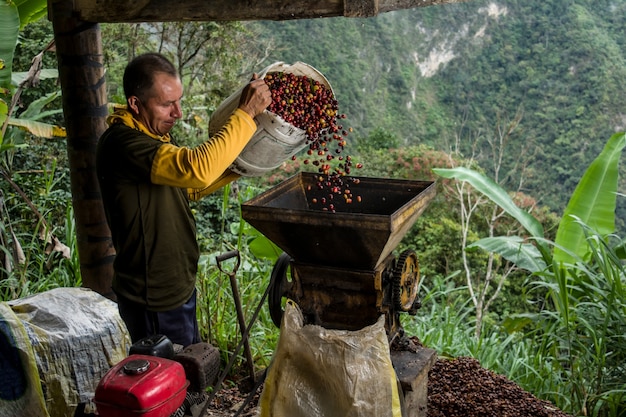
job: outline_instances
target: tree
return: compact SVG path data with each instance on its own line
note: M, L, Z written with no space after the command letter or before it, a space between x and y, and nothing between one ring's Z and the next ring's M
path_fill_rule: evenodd
M542 360L552 362L551 373L560 375L570 394L568 405L576 414L591 415L619 415L626 389L623 376L623 364L626 357L624 334L626 327L626 295L624 283L626 279L624 241L615 236L615 216L620 157L626 145L626 133L612 135L602 151L588 167L571 197L559 225L554 242L545 239L542 226L529 212L518 207L504 190L492 180L477 171L461 168L434 170L441 176L468 183L518 221L530 236L499 236L483 238L473 246L497 254L537 277L531 286L545 290L545 309L535 314L521 314L508 320L504 325L513 332L532 322L539 323L531 336L535 335L535 347Z
M480 268L468 258L474 242L478 240L476 232L481 230L491 239L505 229L508 235L518 233L511 221L507 221L505 210L495 204L491 204L490 200L473 189L468 182L459 181L450 184L448 191L454 194L459 205L460 243L463 271L470 296L475 308L475 337L480 337L484 318L493 303L498 297L506 281L516 269L515 265L494 252L487 252L487 260L481 260ZM468 140L464 138L462 133L457 134L453 145L454 153L459 154L461 150L461 143L465 142L465 148L471 148L472 157L465 161L469 167L473 165L482 148L486 148L487 155L482 155L481 160L490 162L495 183L503 182L513 178L510 170L503 179L501 171L505 154L510 152L509 144L512 136L519 126L522 117L519 111L511 121L499 120L492 135L477 134ZM526 162L523 157L524 149L519 154L520 171L522 171ZM523 182L523 174L521 174L516 192L520 194ZM441 175L442 171L434 170Z
M373 130L367 137L360 139L357 143L359 152L363 154L379 149L383 150L396 149L400 143L398 136L394 133L386 129L380 127Z
M45 78L56 77L56 71L52 69L42 69L44 54L50 50L53 44L51 42L33 57L28 72L13 72L13 56L17 42L19 32L45 15L46 2L32 0L13 3L0 2L0 29L2 36L0 43L0 62L8 65L0 65L0 87L2 95L11 99L7 102L0 98L0 156L2 160L0 164L0 175L18 197L29 208L30 214L35 220L35 232L47 247L46 251L62 253L65 258L70 258L69 248L60 242L53 232L55 225L49 225L44 216L33 202L31 196L15 181L13 164L17 153L27 145L28 137L56 138L65 137L65 130L59 126L42 122L45 118L60 113L60 110L43 111L45 107L57 98L58 94L52 93L23 102L22 93L38 85L40 80ZM8 195L3 193L0 240L6 256L2 264L4 272L8 275L25 262L24 252L14 223L16 219L12 217L10 208L5 206Z

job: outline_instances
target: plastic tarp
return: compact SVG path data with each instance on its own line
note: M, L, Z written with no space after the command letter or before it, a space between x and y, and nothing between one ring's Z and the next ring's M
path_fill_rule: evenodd
M397 379L391 360L383 316L375 324L356 331L331 330L315 325L303 325L303 317L297 305L288 301L282 320L280 338L269 369L260 400L260 417L401 417L401 407Z
M66 417L74 415L79 405L84 406L84 412L95 412L93 398L97 384L110 368L127 356L131 343L127 330L119 314L116 303L87 288L58 288L36 295L0 304L0 351L3 355L0 364L0 416ZM6 372L10 372L11 378L5 378Z
M0 416L15 416L34 417L47 416L41 387L33 350L23 326L18 318L6 303L0 303L0 375Z

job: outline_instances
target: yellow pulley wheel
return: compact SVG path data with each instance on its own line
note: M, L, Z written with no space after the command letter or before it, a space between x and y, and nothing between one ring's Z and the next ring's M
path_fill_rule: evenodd
M394 309L404 311L411 311L417 296L420 277L419 265L417 256L413 250L405 250L398 258L394 269L392 281L392 293Z

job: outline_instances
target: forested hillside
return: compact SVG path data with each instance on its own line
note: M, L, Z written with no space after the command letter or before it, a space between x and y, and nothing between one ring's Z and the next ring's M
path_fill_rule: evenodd
M101 25L106 83L109 103L123 103L122 73L129 59L148 50L162 52L178 66L185 89L182 120L171 130L178 143L192 146L207 139L208 121L218 105L257 71L275 61L303 61L317 67L329 78L350 127L346 152L363 166L361 176L438 179L437 196L398 246L398 251L411 248L419 257L419 296L423 306L416 315L402 314L406 332L447 358L469 357L573 416L618 417L626 416L626 294L623 241L626 197L618 197L621 228L616 236L606 236L613 223L611 196L616 187L613 168L621 155L621 193L626 195L626 136L612 133L626 129L624 105L626 1L556 0L510 0L495 2L468 0L463 4L441 5L389 13L366 19L340 18L271 22L178 22ZM69 158L77 155L66 142L54 53L48 46L54 37L50 20L41 19L20 29L13 60L13 75L24 77L37 57L43 57L41 81L22 90L0 89L0 113L10 114L6 103L19 103L0 135L0 189L1 193L0 246L4 255L0 271L0 295L5 302L56 288L84 285L82 270L93 265L79 256L78 223L95 222L91 216L74 215ZM237 310L215 257L236 248L243 259L237 277L246 317L265 302L263 289L276 282L274 268L281 251L241 218L241 204L297 170L316 169L304 153L265 176L242 179L192 204L201 254L197 277L199 329L204 340L210 341L224 354L238 349ZM270 365L280 333L264 308L249 335L255 364ZM588 212L589 226L601 224L597 233L559 218L570 195L575 202L574 214ZM591 179L582 191L572 192L585 170ZM458 167L433 174L432 167ZM534 197L555 211L536 207ZM59 135L46 135L39 122ZM478 161L490 178L477 173ZM82 175L83 163L72 173ZM582 257L570 263L570 254Z
M322 71L330 81L357 139L366 137L375 129L382 129L397 136L401 145L423 143L444 151L459 143L466 157L474 156L490 175L494 174L489 141L494 141L506 126L519 121L519 125L507 138L505 159L502 171L514 173L507 185L513 190L522 180L523 190L560 214L581 175L612 134L626 127L626 96L623 92L626 81L626 68L623 48L626 43L626 2L579 0L505 0L499 1L471 0L466 2L387 13L368 19L339 18L274 22L256 22L248 24L262 45L272 44L268 61L307 62ZM624 198L620 202L618 218L626 218ZM622 174L620 190L626 190L626 182ZM513 167L519 159L524 169Z

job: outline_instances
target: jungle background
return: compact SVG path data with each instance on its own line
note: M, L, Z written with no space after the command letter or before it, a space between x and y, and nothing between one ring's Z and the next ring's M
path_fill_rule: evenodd
M101 24L110 103L124 103L120 80L127 61L139 53L155 50L166 53L179 68L185 84L184 118L173 134L189 147L206 139L210 115L224 99L258 71L276 61L309 63L323 73L332 85L347 126L353 128L346 151L364 165L357 175L437 180L439 194L397 249L413 248L420 257L422 308L416 316L403 317L403 326L444 357L470 356L573 415L622 416L626 411L626 306L623 243L626 219L624 157L619 153L613 229L608 232L580 223L590 247L585 256L562 267L537 272L474 244L487 236L529 236L515 216L500 207L468 181L440 176L432 169L466 167L490 179L542 225L547 242L557 241L557 231L571 197L597 199L591 195L577 195L577 185L613 136L625 130L624 61L626 2L573 0L475 1L393 12L366 19L333 18L287 21L118 24ZM51 24L44 16L24 25L14 46L10 82L3 83L3 122L1 157L0 201L3 261L0 290L5 301L57 287L81 285L80 264L75 246L68 168ZM215 267L214 255L237 247L245 259L239 278L248 316L256 306L279 252L241 219L238 205L300 170L308 169L301 156L262 178L244 178L194 205L203 255L198 279L202 308L199 314L203 335L227 353L237 342L236 319L227 280ZM264 310L250 337L259 367L269 363L279 333ZM18 87L38 55L42 61L41 80L33 85Z

